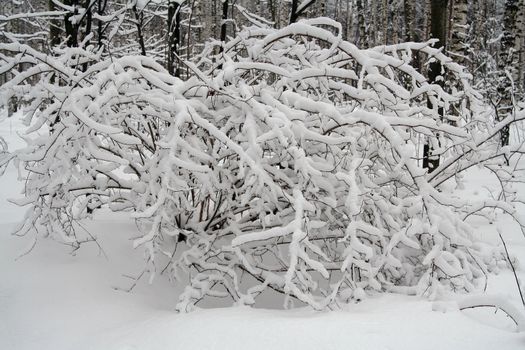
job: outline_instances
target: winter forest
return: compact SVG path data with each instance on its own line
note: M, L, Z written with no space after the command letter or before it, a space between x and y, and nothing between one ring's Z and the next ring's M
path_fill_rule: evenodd
M0 175L0 243L11 282L0 288L0 321L10 324L23 307L2 303L2 296L24 292L18 279L54 259L71 259L67 273L56 272L45 280L79 278L88 264L95 271L115 269L110 286L97 287L115 299L139 295L153 299L170 294L161 308L195 328L208 317L243 309L248 320L277 317L254 309L275 310L291 315L329 315L328 323L358 322L370 310L385 312L395 305L405 310L414 300L434 310L420 313L420 322L439 313L459 329L477 325L471 336L481 340L476 350L493 343L502 348L519 348L525 329L525 273L520 261L525 255L525 0L0 0ZM61 288L60 282L48 283L50 296ZM112 265L112 249L126 262ZM8 348L24 348L12 335ZM343 347L348 341L334 336L336 346ZM151 349L162 344L153 342L137 348ZM205 309L231 307L216 314ZM224 349L244 347L225 342ZM432 348L419 343L407 349ZM457 340L448 349L465 345ZM107 267L94 269L101 259ZM23 213L17 221L10 212ZM128 349L114 345L101 348Z

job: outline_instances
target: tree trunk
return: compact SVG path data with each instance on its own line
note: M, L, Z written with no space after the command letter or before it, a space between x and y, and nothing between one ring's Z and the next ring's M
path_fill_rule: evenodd
M137 34L139 45L141 49L141 54L146 57L146 50L144 40L144 36L142 31L143 19L143 15L142 11L139 12L136 6L135 4L132 8L135 17L135 21L137 30Z
M431 7L430 12L431 16L430 31L431 37L439 40L435 45L436 48L445 47L447 34L446 28L447 20L447 6L448 0L431 0ZM432 155L433 148L429 141L424 145L423 154L423 167L428 169L429 173L436 169L439 165L439 155ZM430 83L438 84L443 86L443 79L436 79L440 76L442 68L440 62L436 60L429 65L428 79ZM438 106L438 112L441 117L445 114L442 106Z
M369 28L368 36L370 42L370 46L375 46L378 44L384 44L383 39L385 38L386 30L384 18L382 15L382 1L370 3L369 10L369 16L365 16L368 18L371 18L372 22Z
M391 15L391 21L392 27L390 32L390 36L392 36L392 44L398 44L400 41L400 36L402 39L403 35L400 31L399 24L399 14L396 6L395 5L395 1L391 1L389 6Z
M390 34L389 33L389 5L388 0L383 0L379 2L381 6L381 24L383 29L382 34L382 45L386 45L390 42L388 42Z
M451 33L452 31L451 37L450 50L456 58L456 61L461 64L465 64L465 59L468 53L465 49L465 42L467 35L468 23L467 25L468 0L454 0L453 8L452 23L450 27Z
M73 23L71 20L72 17L78 15L78 0L64 0L64 4L72 7L74 11L66 13L64 20L65 31L67 39L67 47L78 47L78 33L79 23Z
M86 0L84 4L85 10L85 21L86 21L84 29L84 35L82 39L83 44L84 48L88 46L90 41L89 36L92 30L92 20L93 22L92 10L94 3L95 2L91 3L91 0ZM83 72L87 71L88 65L88 63L84 63L82 67ZM79 25L80 27L80 22Z
M405 25L404 38L406 42L414 41L415 37L414 32L415 8L414 0L404 0L404 19Z
M428 39L431 35L431 1L433 0L424 0L423 27L423 38Z
M344 40L351 40L350 35L352 28L353 20L352 22L353 17L352 12L352 1L350 0L346 0L346 5L345 20L343 26L343 36Z
M104 29L104 22L100 17L104 15L105 9L107 4L107 0L96 0L98 1L97 6L97 14L99 15L99 19L97 21L97 38L98 48L100 49L103 45L104 33L103 35Z
M521 4L519 4L516 22L516 28L517 42L518 46L517 48L518 69L517 73L518 77L516 86L522 94L525 90L525 0L521 0Z
M60 44L60 25L58 20L56 19L51 19L49 22L49 46L50 50L48 51L52 52L53 48L59 46ZM53 0L48 0L48 3L49 11L57 11L56 5L54 4Z
M277 27L277 11L276 4L277 0L268 0L268 5L271 18L272 23L273 21L273 26L274 28Z
M357 20L358 30L357 41L359 44L360 48L366 48L368 47L366 37L366 31L365 22L364 11L363 0L356 0Z
M507 0L505 4L504 21L504 29L501 41L501 45L499 61L499 70L501 75L498 90L501 99L497 114L498 120L502 120L511 115L514 109L513 103L514 85L519 82L519 64L520 40L521 38L517 26L519 17L522 17L522 0ZM506 147L509 143L509 128L506 127L501 130L501 145ZM513 80L509 82L509 76Z
M222 43L226 43L227 31L228 12L229 8L229 0L224 0L222 4L222 15L220 39ZM222 53L222 48L221 51Z
M180 18L179 3L175 1L170 1L168 8L168 16L167 20L168 30L168 58L167 67L168 73L177 77L180 77L180 71L179 67L175 68L175 64L178 54L178 49L180 41Z
M316 0L311 0L304 6L300 8L299 7L302 3L300 5L299 0L292 0L291 5L290 19L289 22L291 24L296 22L302 14L304 14L307 9L316 2L314 1ZM321 2L320 4L323 10L321 16L324 15L324 3Z

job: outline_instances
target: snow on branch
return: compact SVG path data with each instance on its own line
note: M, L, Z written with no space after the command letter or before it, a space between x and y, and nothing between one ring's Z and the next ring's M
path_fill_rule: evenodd
M23 203L31 206L18 234L36 229L41 235L54 235L76 248L83 240L75 223L103 207L116 211L129 211L143 232L132 245L146 249L148 269L152 274L166 271L179 281L190 281L178 304L178 310L190 310L206 297L228 297L236 304L253 304L266 289L281 294L287 307L297 302L319 309L332 308L375 291L403 290L433 297L447 289L470 292L482 285L487 273L503 255L475 240L468 218L496 209L514 216L517 199L510 188L512 157L524 151L522 146L500 149L497 138L499 128L523 119L523 111L495 126L463 68L427 43L409 43L363 50L342 39L340 24L325 18L295 23L279 31L265 26L245 28L213 57L213 41L203 50L208 58L185 63L192 75L185 81L171 76L154 59L141 56L103 58L81 48L66 49L54 58L14 43L0 43L0 52L9 51L12 56L0 56L3 68L14 74L0 89L3 102L16 97L24 101L28 115L27 148L1 159L20 161L28 172ZM503 195L489 203L474 203L442 185L476 164L492 169L500 181ZM422 59L441 61L445 86L430 83L412 64L412 52L419 52ZM422 140L427 140L444 161L431 175L420 166ZM32 67L17 72L21 62Z

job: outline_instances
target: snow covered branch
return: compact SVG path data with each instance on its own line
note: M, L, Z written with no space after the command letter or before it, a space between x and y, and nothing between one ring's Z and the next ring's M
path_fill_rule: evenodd
M151 272L167 271L182 282L187 275L191 281L180 299L179 310L189 310L205 297L228 297L237 304L254 304L259 295L268 289L282 294L287 307L295 300L318 309L331 308L374 291L409 290L433 297L445 289L473 291L501 255L475 241L468 217L494 207L512 215L515 211L507 160L524 151L522 147L498 148L498 129L524 118L521 112L495 126L463 68L427 43L409 43L362 50L341 38L340 25L326 18L298 22L280 30L263 27L245 28L214 57L211 43L204 50L206 57L185 64L192 73L186 82L170 75L153 59L140 55L96 61L95 55L79 48L65 51L58 58L42 57L20 45L0 44L0 49L19 52L12 57L1 57L15 76L0 88L4 102L16 95L27 100L29 113L28 148L13 155L28 171L24 204L31 205L21 233L35 228L43 234L56 235L73 245L79 242L74 223L104 206L116 211L130 211L143 229L142 236L134 241L134 247L145 247ZM500 166L494 173L501 180L503 196L491 203L473 203L442 186L473 165ZM412 64L413 51L428 61L439 60L443 68L444 87L430 83ZM444 161L431 175L420 166L423 140L428 140ZM22 61L32 65L28 70L16 73L14 66ZM85 72L77 63L94 60ZM29 88L27 80L35 75L41 78Z

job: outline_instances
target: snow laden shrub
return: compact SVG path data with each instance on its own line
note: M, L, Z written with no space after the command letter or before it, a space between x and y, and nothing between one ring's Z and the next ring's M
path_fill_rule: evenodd
M306 304L320 310L363 298L367 293L390 291L437 297L445 290L470 292L482 285L499 256L497 251L477 241L468 217L484 215L495 208L518 219L513 204L517 199L508 184L514 174L505 161L524 150L521 145L498 148L498 130L525 117L523 110L496 125L469 84L470 76L457 64L432 47L432 42L399 44L362 50L341 38L339 25L327 18L300 22L282 29L246 28L227 44L209 43L199 59L184 64L191 77L186 82L169 75L162 66L149 57L133 56L103 60L80 48L71 49L59 57L47 57L20 44L0 44L0 49L13 54L1 57L14 68L20 62L33 65L0 87L5 101L16 93L28 104L27 148L10 155L26 172L25 199L17 202L30 208L17 234L52 235L76 248L94 238L81 229L80 220L105 207L115 211L125 211L136 220L143 233L132 245L146 249L146 270L152 275L166 273L187 286L176 308L187 312L205 298L228 297L236 304L255 305L258 296L269 290L281 295L285 306ZM461 173L475 165L488 167L501 180L501 194L492 201L475 202L459 196L447 185L459 183ZM441 62L443 85L431 84L411 64L416 53L427 62ZM422 145L429 142L442 163L431 174L421 166ZM41 78L33 87L26 81L35 74Z

